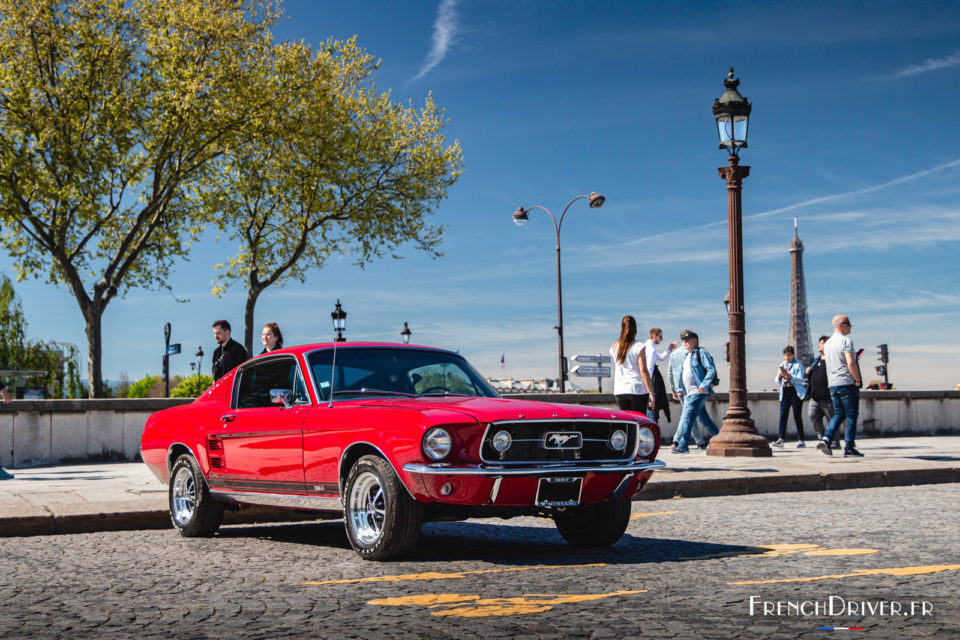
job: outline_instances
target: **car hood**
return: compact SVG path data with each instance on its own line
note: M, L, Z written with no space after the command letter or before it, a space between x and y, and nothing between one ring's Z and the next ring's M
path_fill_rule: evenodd
M586 418L606 420L615 419L647 421L641 414L589 406L571 404L551 403L514 399L466 397L449 396L449 397L404 398L390 398L349 401L368 407L403 409L424 412L451 412L465 415L484 423L505 420L569 420Z

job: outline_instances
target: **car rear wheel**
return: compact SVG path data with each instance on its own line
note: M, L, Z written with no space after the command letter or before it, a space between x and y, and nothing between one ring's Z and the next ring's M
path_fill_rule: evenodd
M631 500L617 500L593 505L584 505L570 509L566 512L555 517L555 523L560 534L571 545L579 547L598 547L612 545L620 539L628 527L631 511Z
M360 458L352 467L347 477L344 504L346 533L351 546L363 558L369 560L384 560L399 557L410 551L418 543L422 522L422 506L407 493L389 463L379 456L367 455Z
M178 458L172 469L169 490L169 503L171 518L174 527L183 537L208 537L213 535L222 522L224 511L224 504L216 500L211 496L198 464L192 456L184 454Z

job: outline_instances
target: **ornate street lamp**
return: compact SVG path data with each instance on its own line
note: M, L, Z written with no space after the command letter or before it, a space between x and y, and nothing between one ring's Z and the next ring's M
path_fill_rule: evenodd
M717 125L721 149L728 152L728 166L719 168L720 177L726 181L728 198L729 256L729 288L725 303L727 307L729 326L729 353L730 367L729 406L718 435L711 439L707 449L707 455L768 457L772 455L767 439L757 433L747 405L745 354L745 321L743 277L742 213L741 191L743 179L749 175L750 166L739 166L739 150L747 147L747 129L752 106L737 90L740 81L734 77L733 67L724 83L725 90L722 96L714 101L713 110Z
M202 363L202 359L204 355L201 344L198 348L194 355L198 358L196 366L197 374L197 395L200 396L201 371Z
M336 303L334 311L331 314L334 329L337 334L333 341L338 342L342 342L346 341L342 334L345 330L345 324L347 313L342 308L339 298Z
M558 221L549 210L541 206L535 206L527 208L519 207L513 215L513 222L519 226L524 225L528 220L528 212L535 209L542 210L549 215L554 224L556 233L556 269L557 291L557 324L554 328L558 331L558 377L559 389L561 393L565 392L564 350L563 341L561 266L560 243L560 231L566 212L573 203L580 199L587 199L590 208L596 209L601 207L605 201L605 196L592 192L588 195L581 195L574 198L567 204Z
M409 327L407 322L405 321L402 329L400 332L402 339L405 344L409 344L412 332Z

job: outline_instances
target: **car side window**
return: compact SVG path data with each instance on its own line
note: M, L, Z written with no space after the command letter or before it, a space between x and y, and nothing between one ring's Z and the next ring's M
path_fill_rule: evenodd
M295 359L289 356L281 358L273 358L253 364L241 370L237 396L236 408L262 408L281 405L275 405L271 402L270 389L288 389L294 391L294 401L308 401L306 390Z

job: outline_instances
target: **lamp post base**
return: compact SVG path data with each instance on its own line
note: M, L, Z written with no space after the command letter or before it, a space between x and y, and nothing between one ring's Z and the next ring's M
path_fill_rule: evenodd
M724 418L720 432L710 440L706 451L706 455L733 457L772 457L772 452L767 439L759 434L756 430L754 421L749 418Z

